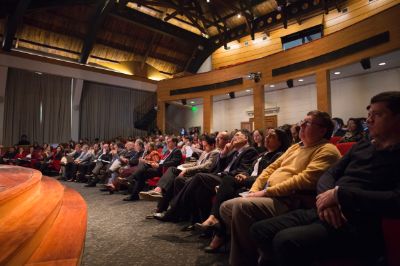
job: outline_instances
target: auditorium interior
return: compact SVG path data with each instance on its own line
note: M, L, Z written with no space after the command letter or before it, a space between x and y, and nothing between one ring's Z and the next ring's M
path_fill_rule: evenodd
M161 165L169 160L175 150L180 150L179 163L170 167L180 172L177 178L186 174L178 164L189 164L195 168L204 162L203 153L208 145L225 150L241 132L250 132L249 143L267 153L267 137L280 129L288 134L290 143L295 146L300 140L293 131L302 131L312 109L329 114L334 121L334 134L338 130L350 131L350 122L355 120L361 136L333 135L329 141L341 155L345 155L354 143L368 136L368 110L371 98L387 91L400 92L400 0L86 0L0 0L0 265L242 265L232 258L233 247L228 240L214 249L218 228L202 223L208 216L200 209L190 215L169 220L165 217L171 207L161 210L159 204L167 196L158 183L171 170ZM383 256L375 263L367 264L357 256L316 260L315 265L400 265L400 217L382 220L382 229L385 243ZM135 175L144 167L159 171L139 182ZM213 186L206 210L210 211L218 196L218 187ZM275 265L263 262L263 253L255 251L258 256L244 265ZM226 132L232 140L223 146L221 132ZM222 168L229 172L237 157ZM185 186L195 178L197 174L186 180ZM219 166L224 155L214 162ZM258 145L255 131L262 139Z

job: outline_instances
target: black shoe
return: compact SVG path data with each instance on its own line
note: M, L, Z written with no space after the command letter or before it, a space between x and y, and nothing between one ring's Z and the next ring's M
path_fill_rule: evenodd
M92 183L89 183L83 186L86 187L96 187L96 183L90 182Z
M195 230L195 226L193 224L189 224L191 225L186 226L181 229L181 231L185 232L194 231Z
M204 225L201 223L196 223L195 225L194 223L194 228L199 231L203 232L207 232L216 230L220 229L220 223L216 223L211 225Z
M106 188L102 188L98 190L104 192L109 191L110 190Z
M130 196L125 198L124 197L123 201L138 201L139 199L139 197L138 196L134 197L136 196Z
M172 211L167 211L163 213L156 213L154 214L154 218L160 221L167 222L178 222L179 220L176 216Z
M216 240L216 235L212 240L209 246L205 247L204 250L207 253L218 253L222 251L227 252L227 244L225 239L220 237L219 236Z

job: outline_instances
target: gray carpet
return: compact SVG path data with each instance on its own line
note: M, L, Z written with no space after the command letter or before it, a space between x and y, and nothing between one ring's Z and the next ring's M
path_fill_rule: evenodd
M164 223L156 220L149 220L144 217L155 209L156 203L147 201L129 202L121 201L126 196L117 193L113 195L99 191L99 188L85 188L82 183L62 182L79 192L87 202L88 208L88 225L82 265L165 265L228 265L228 254L207 254L201 249L208 244L209 239L201 239L198 235L191 232L181 232L180 230L185 224Z

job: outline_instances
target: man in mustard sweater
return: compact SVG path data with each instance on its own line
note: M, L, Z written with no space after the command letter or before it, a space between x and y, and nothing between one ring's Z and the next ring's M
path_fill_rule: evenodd
M300 142L291 146L284 154L262 172L253 185L248 196L227 201L221 205L220 212L226 226L231 235L230 265L257 265L257 249L249 236L249 228L254 222L282 214L296 208L303 207L300 203L300 198L307 194L314 200L317 180L329 167L339 160L340 154L336 147L328 142L333 130L333 124L328 113L317 111L310 111L300 125ZM217 238L212 240L218 242Z

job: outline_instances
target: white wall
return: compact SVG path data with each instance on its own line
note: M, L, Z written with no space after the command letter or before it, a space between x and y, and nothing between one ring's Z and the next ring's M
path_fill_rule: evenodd
M332 111L333 117L341 117L345 121L350 117L366 117L366 108L372 96L384 91L394 90L400 91L400 68L394 69L331 81ZM268 89L265 93L266 108L271 107L279 106L280 110L278 114L278 125L295 123L303 119L308 111L317 109L316 88L315 84L308 84L310 85L299 86L289 89L268 92ZM248 121L250 117L246 113L247 110L253 110L253 95L222 101L214 102L213 114L213 131L226 130L232 130L240 127L240 122ZM202 106L198 106L199 108L198 113L191 113L186 116L185 127L202 125Z
M213 123L212 130L215 131L231 130L240 128L240 123L246 121L250 118L245 111L253 109L253 96L245 96L243 97L239 97L232 99L223 100L223 101L214 102L213 107Z
M189 113L185 113L187 114L186 119L184 124L186 129L190 128L191 127L201 127L202 131L203 129L203 105L196 105L197 109L197 111L190 111Z
M333 81L331 85L332 105L332 116L341 118L346 122L349 117L366 117L366 107L369 103L372 96L384 91L394 91L392 90L400 91L400 68L387 70L359 76L337 80Z
M197 73L201 73L208 72L212 70L212 56L210 55L203 63L197 72Z
M299 86L291 88L275 91L265 93L265 97L266 107L271 107L278 106L280 109L278 114L278 125L289 124L293 124L298 122L304 118L307 113L311 110L317 109L316 90L315 84L311 84L309 85Z

